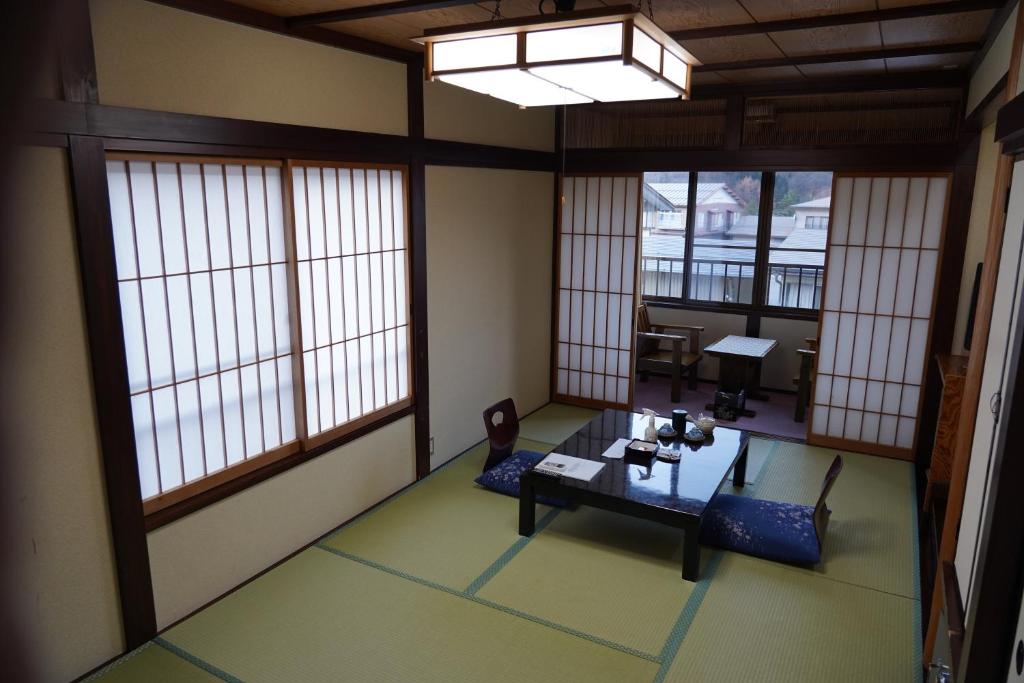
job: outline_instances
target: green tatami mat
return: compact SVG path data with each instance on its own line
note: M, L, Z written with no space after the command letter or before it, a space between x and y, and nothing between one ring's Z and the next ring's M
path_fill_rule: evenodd
M520 434L522 438L558 445L578 431L588 422L598 415L600 411L557 403L550 403L522 420L520 424Z
M480 473L488 452L488 444L484 442L400 496L325 540L323 544L344 552L459 590L465 589L518 539L518 500L484 489L472 482ZM520 439L516 447L548 453L553 445ZM540 504L537 511L538 519L542 518L550 509Z
M756 437L751 437L749 441L747 469L745 475L745 489L753 491L765 464L770 457L776 450L780 442ZM731 483L734 474L730 472L728 478ZM723 491L729 493L729 489L723 486Z
M703 601L670 667L664 681L710 683L748 681L763 683L871 682L880 683L920 680L921 672L915 669L914 614L920 607L917 601L789 570L780 565L732 553L724 553Z
M586 632L615 643L654 655L659 653L695 584L681 579L682 532L669 527L593 508L582 507L563 511L527 545L477 593L480 597L544 619Z
M107 683L137 683L145 681L147 683L201 683L221 681L218 677L204 670L153 642L149 642L113 663L86 680Z
M915 523L913 518L915 501L912 465L906 462L861 454L843 452L844 467L829 495L828 506L833 511L827 530L822 553L823 562L813 570L794 570L819 573L829 578L917 599L915 588L916 561L914 554ZM829 449L779 441L778 452L767 464L754 490L748 494L759 498L813 505L819 496L823 478L837 451Z
M313 547L166 633L163 638L184 651L248 683L275 682L368 682L423 683L553 681L607 682L652 681L659 665L635 656L442 590L337 556Z

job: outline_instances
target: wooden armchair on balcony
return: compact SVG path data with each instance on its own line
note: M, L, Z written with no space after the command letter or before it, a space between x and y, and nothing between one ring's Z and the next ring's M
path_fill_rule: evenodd
M705 329L700 326L672 325L652 325L649 318L646 304L641 304L638 309L637 330L636 369L642 380L646 380L648 372L667 372L671 378L671 402L681 401L681 379L684 371L687 375L689 389L695 390L697 386L699 364L703 357L700 348L699 335ZM669 342L672 349L661 349L661 342Z
M794 420L799 423L805 422L806 409L810 402L813 386L813 371L817 348L817 340L813 338L805 338L806 348L796 350L800 360L799 375L792 380L797 387L797 396Z

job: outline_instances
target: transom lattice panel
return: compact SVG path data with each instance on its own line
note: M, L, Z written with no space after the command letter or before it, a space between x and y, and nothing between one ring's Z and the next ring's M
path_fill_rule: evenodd
M916 442L923 383L928 356L932 314L949 191L949 175L836 177L833 188L833 210L820 323L816 381L809 428L809 442L909 458Z
M632 401L632 369L635 332L637 239L640 210L640 176L565 176L562 182L562 206L559 229L558 254L559 272L554 377L556 399L588 406L629 408Z

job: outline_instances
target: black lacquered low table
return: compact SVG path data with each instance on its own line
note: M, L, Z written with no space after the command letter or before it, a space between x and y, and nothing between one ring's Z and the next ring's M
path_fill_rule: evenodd
M673 464L657 459L639 461L601 457L619 439L643 438L647 420L643 415L616 410L606 410L555 449L555 452L604 463L605 467L589 482L563 477L554 477L529 470L522 475L520 482L520 535L529 536L534 533L536 498L537 494L566 499L572 503L594 507L665 524L684 531L682 578L693 581L698 579L700 563L699 532L704 513L732 470L734 486L744 486L749 438L745 431L717 427L712 438L700 444L690 444L678 439L673 443L662 441L662 448L680 449L683 457ZM670 421L659 418L657 426Z

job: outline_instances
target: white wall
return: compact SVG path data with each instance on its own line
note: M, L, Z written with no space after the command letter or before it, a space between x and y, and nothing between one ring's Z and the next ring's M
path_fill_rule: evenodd
M481 412L488 406L511 395L522 415L546 403L549 398L551 289L553 173L482 169L428 167L426 179L428 240L427 246L431 432L436 444L431 464L434 468L485 437Z
M5 255L5 265L13 269L10 280L19 284L17 296L3 311L5 329L18 332L8 335L9 353L2 354L0 401L13 432L4 455L10 480L3 483L11 544L5 556L22 604L18 619L41 681L68 681L122 651L123 645L112 545L110 536L77 258L68 170L64 150L32 147L21 152L13 213L18 231L3 241L13 249Z

